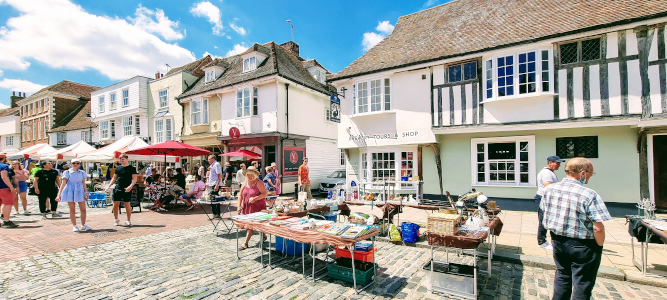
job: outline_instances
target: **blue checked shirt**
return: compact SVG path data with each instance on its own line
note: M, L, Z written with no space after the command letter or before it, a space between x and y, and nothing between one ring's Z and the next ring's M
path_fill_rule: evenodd
M598 194L593 190L584 186L576 180L571 178L565 178L560 182L551 184L545 188L544 195L540 204L540 208L544 211L544 217L541 221L546 229L558 235L581 239L594 239L593 230L593 222L600 222L612 219L604 203Z

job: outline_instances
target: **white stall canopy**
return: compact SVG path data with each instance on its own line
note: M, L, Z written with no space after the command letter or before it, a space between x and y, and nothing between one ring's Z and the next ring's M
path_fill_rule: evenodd
M39 159L40 155L50 153L56 151L56 149L49 145L45 143L41 143L30 147L10 155L8 155L8 159L13 160L23 158Z
M42 160L70 160L76 157L77 154L90 152L95 150L95 148L84 141L80 141L76 143L67 147L48 153L41 155L40 158Z

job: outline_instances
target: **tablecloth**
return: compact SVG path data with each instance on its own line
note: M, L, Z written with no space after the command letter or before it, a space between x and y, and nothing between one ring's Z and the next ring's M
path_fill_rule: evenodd
M370 233L355 239L344 239L339 236L336 236L320 232L309 230L299 230L290 228L283 226L272 225L267 222L256 222L233 220L234 224L239 228L261 232L271 235L279 236L286 239L302 243L319 244L327 244L342 247L351 247L357 242L371 237L378 234L380 230L376 230Z

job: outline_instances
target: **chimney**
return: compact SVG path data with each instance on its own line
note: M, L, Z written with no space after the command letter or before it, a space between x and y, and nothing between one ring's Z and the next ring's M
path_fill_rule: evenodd
M18 102L20 100L25 98L25 93L18 92L19 96L16 96L16 92L14 90L12 96L10 96L10 108L13 108L19 106L15 103ZM22 95L24 96L21 96Z
M160 74L160 78L163 78L164 74Z
M155 74L155 79L159 79L160 78L160 74L161 73L157 72Z
M299 45L296 43L292 41L288 41L288 42L281 44L280 46L294 55L298 57L299 57Z

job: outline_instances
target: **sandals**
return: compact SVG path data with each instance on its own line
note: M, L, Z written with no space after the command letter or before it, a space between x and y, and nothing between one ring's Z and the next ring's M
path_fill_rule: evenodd
M247 243L245 244L244 244L237 249L241 251L247 249L249 247Z

